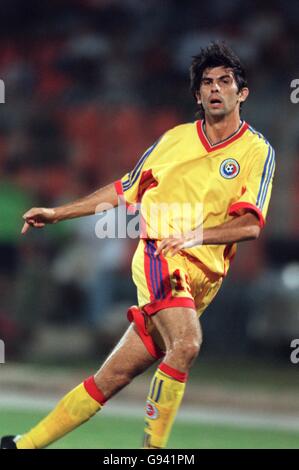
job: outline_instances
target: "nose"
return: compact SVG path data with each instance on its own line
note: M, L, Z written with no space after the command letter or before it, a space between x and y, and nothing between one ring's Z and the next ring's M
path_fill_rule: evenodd
M213 82L211 87L211 91L214 92L218 92L220 91L220 87L218 83L217 82Z

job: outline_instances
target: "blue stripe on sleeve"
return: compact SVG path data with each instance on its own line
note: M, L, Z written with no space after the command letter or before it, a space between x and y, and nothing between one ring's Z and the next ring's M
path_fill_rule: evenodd
M128 190L135 183L139 176L142 168L145 162L149 155L150 155L161 139L158 139L142 156L139 160L134 168L129 174L129 178L122 183L124 191Z
M260 207L261 199L264 192L264 190L266 182L268 175L269 168L271 165L271 159L273 154L272 150L273 150L271 146L269 146L268 151L267 157L265 162L261 179L259 190L256 202L257 207Z
M269 184L273 175L275 166L275 152L273 149L271 163L268 173L268 174L261 201L261 208L262 210L266 199L269 186Z

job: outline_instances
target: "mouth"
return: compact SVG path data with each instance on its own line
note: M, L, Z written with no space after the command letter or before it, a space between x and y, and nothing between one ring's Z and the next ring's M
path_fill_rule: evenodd
M213 106L217 106L222 105L222 100L219 98L211 98L209 101L209 103Z

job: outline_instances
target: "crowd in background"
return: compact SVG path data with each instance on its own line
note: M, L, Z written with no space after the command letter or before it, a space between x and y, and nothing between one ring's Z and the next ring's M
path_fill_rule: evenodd
M108 315L114 302L136 302L133 285L129 279L130 259L136 243L126 240L99 241L94 234L94 218L57 225L42 232L31 232L25 239L20 236L21 214L32 205L54 206L83 195L118 178L131 169L145 149L166 130L182 122L194 121L195 104L189 90L189 68L191 57L212 40L226 40L242 58L248 73L250 96L244 107L244 118L267 137L276 149L277 165L274 189L266 232L260 241L242 248L243 254L235 264L232 276L245 286L280 260L282 265L298 259L299 220L296 216L299 199L299 138L299 106L290 102L290 83L298 74L298 30L299 2L235 0L207 2L171 0L51 0L40 2L36 0L1 0L0 7L2 22L0 34L0 77L5 83L5 104L0 105L0 292L0 330L15 348L37 323L84 323L96 329ZM238 297L227 290L235 309L231 316L235 325Z

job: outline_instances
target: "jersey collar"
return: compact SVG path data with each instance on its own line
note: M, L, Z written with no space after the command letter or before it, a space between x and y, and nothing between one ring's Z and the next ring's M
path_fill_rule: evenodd
M248 128L250 126L244 121L243 120L238 130L230 136L224 140L216 144L211 144L208 139L204 131L204 126L203 128L204 120L198 120L196 123L198 135L201 142L205 149L209 152L223 148L230 144L242 136Z

